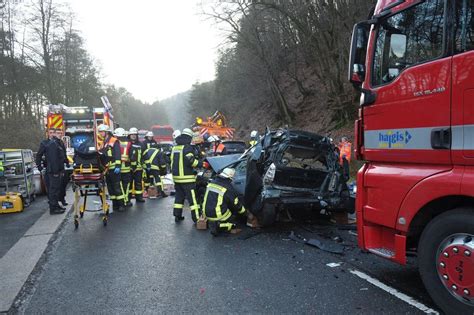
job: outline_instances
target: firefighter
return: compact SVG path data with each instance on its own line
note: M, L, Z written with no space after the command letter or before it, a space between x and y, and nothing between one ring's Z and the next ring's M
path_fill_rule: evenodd
M131 163L130 159L131 143L128 141L126 129L120 127L115 129L114 136L119 140L121 153L121 169L120 173L122 186L125 196L125 203L126 207L133 206L129 198L131 191L132 174L131 171Z
M206 218L207 218L210 231L214 236L218 236L220 231L230 231L236 226L232 223L229 220L233 214L244 215L246 211L237 192L232 185L232 181L236 171L232 168L225 168L218 176L207 185L202 207Z
M253 130L250 135L251 140L249 142L249 146L251 147L257 144L258 142L258 132L255 130Z
M164 191L162 182L160 176L166 175L167 169L166 158L165 160L164 154L159 148L151 147L148 149L146 149L143 155L143 168L146 168L147 177L149 180L149 185L153 185L157 190L161 197L163 198L168 196Z
M148 149L153 146L153 147L157 147L158 145L156 141L154 138L153 132L149 131L148 131L145 136L145 140L143 142L145 151L147 149Z
M351 158L351 144L348 140L347 137L342 137L340 142L338 146L339 152L339 162L343 169L343 175L346 180L350 179L349 178L349 173L350 171L349 166Z
M131 146L130 154L131 176L131 185L134 189L136 202L142 203L146 201L143 198L143 176L142 159L144 151L143 148L143 144L139 141L138 136L138 128L131 127L128 135ZM130 190L129 196L129 200L131 200L132 195Z
M185 200L187 199L190 205L192 220L196 223L200 215L200 208L197 200L195 191L196 187L196 173L195 169L202 166L202 162L197 157L195 150L191 144L193 137L193 132L189 128L185 128L180 136L176 138L177 145L172 148L171 167L176 192L173 215L175 216L175 223L185 219L182 215Z
M226 149L224 144L223 144L218 136L210 136L207 141L211 143L211 153L213 156L222 155L226 154Z
M66 209L60 206L59 202L61 190L61 179L64 174L64 162L66 158L66 153L62 144L62 142L58 137L59 133L55 130L52 137L48 143L45 149L46 164L47 164L46 172L48 175L48 198L49 202L50 214L59 214L64 213Z
M121 167L122 163L121 158L121 152L120 143L118 139L112 135L112 132L108 126L104 124L100 124L97 130L102 144L99 150L99 155L100 153L102 163L106 166L106 172L105 172L107 187L113 206L113 211L125 211L125 196L121 181Z

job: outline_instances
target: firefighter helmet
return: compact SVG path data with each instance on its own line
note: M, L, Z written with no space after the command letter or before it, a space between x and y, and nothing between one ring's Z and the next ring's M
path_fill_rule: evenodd
M182 133L183 135L187 135L191 137L194 137L194 134L192 130L188 128L184 128L186 129L183 129Z
M234 177L235 173L235 169L233 168L226 168L218 175L221 177L231 179Z
M138 135L138 129L134 127L130 128L130 129L128 133L130 135L134 135L132 134L137 135Z
M117 137L125 137L127 135L125 129L120 127L115 129L114 134Z
M250 135L252 139L253 138L256 138L258 134L259 133L255 130L253 130Z
M100 124L97 129L98 132L110 132L110 129L108 125L104 124Z
M172 135L173 137L173 139L175 139L181 135L181 131L179 130L174 130Z
M148 137L153 137L154 136L152 131L148 131L145 136Z

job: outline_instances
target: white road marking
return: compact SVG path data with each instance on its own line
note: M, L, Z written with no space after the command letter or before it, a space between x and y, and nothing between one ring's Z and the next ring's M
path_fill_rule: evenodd
M351 273L379 288L394 296L412 306L418 309L427 314L439 314L438 312L417 301L413 298L407 295L402 293L397 290L362 272L355 270L350 270Z
M336 263L329 263L325 265L332 268L333 268L341 266L342 263L340 262Z

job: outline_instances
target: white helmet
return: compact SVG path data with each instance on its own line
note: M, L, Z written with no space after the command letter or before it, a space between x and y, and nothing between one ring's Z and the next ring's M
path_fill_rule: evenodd
M194 134L192 130L188 128L184 128L186 129L183 129L182 133L183 135L187 135L191 137L194 137Z
M117 137L124 137L126 136L126 132L124 128L123 128L120 127L115 129L114 134Z
M234 177L235 173L235 169L233 168L226 168L218 175L221 177L231 179Z
M100 124L97 129L98 132L109 132L110 130L109 126L105 124Z
M138 135L138 129L134 127L133 127L129 130L128 134L131 135L133 134Z
M172 135L173 137L173 139L175 139L181 135L181 131L179 130L174 130Z
M256 138L258 134L259 133L255 130L253 130L250 135L252 139L253 138Z
M148 131L145 136L148 137L153 137L154 136L152 131Z

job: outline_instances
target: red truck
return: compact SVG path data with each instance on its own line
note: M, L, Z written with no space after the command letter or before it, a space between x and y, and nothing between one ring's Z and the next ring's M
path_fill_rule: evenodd
M428 292L436 304L446 313L465 314L474 313L474 0L379 0L368 20L355 24L353 32L349 66L349 79L361 93L359 116L355 124L355 156L367 163L358 171L356 205L359 245L362 249L402 264L406 263L407 252L416 252L421 277Z
M154 136L154 140L158 142L159 143L172 143L173 141L173 133L174 129L169 125L153 125L151 128L152 133L153 131Z

